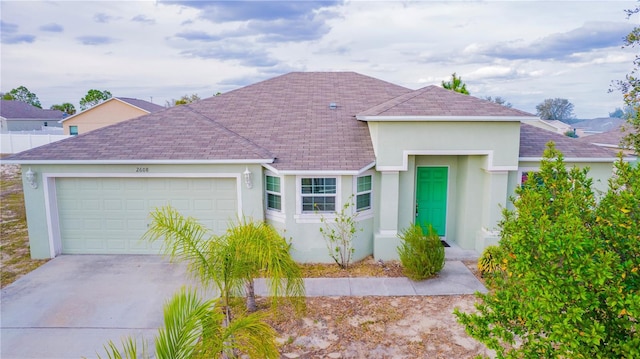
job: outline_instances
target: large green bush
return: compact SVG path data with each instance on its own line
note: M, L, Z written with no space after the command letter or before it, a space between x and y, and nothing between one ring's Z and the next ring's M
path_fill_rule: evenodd
M537 181L528 181L516 191L513 210L503 210L500 246L505 253L501 266L502 275L487 276L487 281L491 290L488 294L477 294L479 300L474 313L462 313L456 310L456 315L469 334L495 351L498 358L640 358L640 169L620 160L616 165L616 173L609 182L609 189L598 203L591 188L593 182L587 176L587 171L575 168L568 170L561 154L550 144L542 161Z
M404 274L409 278L415 280L423 280L434 276L443 269L444 264L445 254L444 247L436 231L429 225L427 234L424 234L421 225L414 224L401 232L399 236L402 241L401 245L397 248Z

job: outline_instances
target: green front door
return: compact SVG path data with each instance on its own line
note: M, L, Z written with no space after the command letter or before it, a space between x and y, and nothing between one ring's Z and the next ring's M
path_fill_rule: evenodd
M445 236L446 227L448 167L417 167L417 174L416 203L416 223L422 226L426 233L428 224L431 224L437 232L439 236Z

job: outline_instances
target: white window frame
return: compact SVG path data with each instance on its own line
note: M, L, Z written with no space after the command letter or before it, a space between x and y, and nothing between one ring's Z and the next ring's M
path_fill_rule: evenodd
M285 196L284 177L269 171L265 171L264 176L264 204L265 212L267 219L274 220L280 222L285 222ZM279 178L280 184L280 193L269 191L267 189L267 176L272 177ZM280 199L281 208L280 210L272 209L268 207L268 194L279 195Z
M359 219L367 218L373 215L374 197L374 171L367 171L363 173L353 177L353 194L354 204L353 212L358 214ZM369 191L358 192L358 179L367 176L371 176L371 187ZM370 195L370 199L369 208L358 210L357 205L358 195L368 194Z
M296 213L294 217L297 223L321 223L321 218L330 219L336 217L336 211L342 208L341 193L341 184L342 176L330 175L298 175L296 178ZM312 178L333 178L336 182L336 193L332 194L328 196L335 196L335 211L303 212L302 197L303 199L302 188L302 178L303 179Z

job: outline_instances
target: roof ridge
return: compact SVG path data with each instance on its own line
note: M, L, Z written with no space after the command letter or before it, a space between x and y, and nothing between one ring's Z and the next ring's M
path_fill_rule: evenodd
M191 107L188 103L187 105L182 105L183 108L187 108L193 113L198 115L217 126L228 133L232 134L233 136L238 137L246 142L250 143L253 147L258 149L261 151L256 151L257 154L264 155L269 158L275 158L275 156L267 149L259 145L234 131L231 130L217 121Z

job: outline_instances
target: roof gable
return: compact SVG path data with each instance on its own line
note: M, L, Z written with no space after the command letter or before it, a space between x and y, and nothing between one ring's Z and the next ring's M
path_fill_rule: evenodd
M402 95L368 109L358 114L359 118L380 116L389 117L486 117L509 117L513 118L530 117L536 117L531 114L520 110L514 109L468 95L462 94L433 85L432 85Z
M154 103L139 99L122 97L116 97L116 99L136 107L150 113L156 112L165 109L165 107Z

